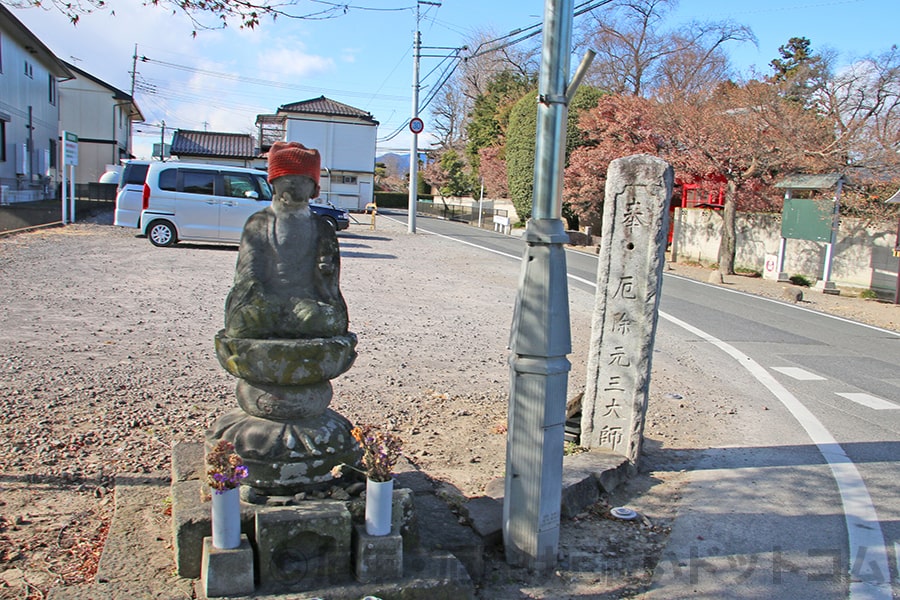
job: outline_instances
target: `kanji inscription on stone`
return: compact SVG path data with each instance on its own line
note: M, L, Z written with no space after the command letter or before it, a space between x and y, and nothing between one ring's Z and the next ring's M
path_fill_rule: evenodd
M582 407L581 446L605 448L624 455L636 465L639 457L649 388L652 352L658 314L658 305L669 219L668 207L672 192L673 170L665 161L648 155L635 155L611 161L607 175L602 234L586 387Z

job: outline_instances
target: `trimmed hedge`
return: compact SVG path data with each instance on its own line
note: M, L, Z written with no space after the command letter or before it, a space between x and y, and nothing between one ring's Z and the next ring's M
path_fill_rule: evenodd
M379 208L409 208L409 193L376 191L374 194L376 203ZM433 200L434 196L429 194L418 194L419 200Z

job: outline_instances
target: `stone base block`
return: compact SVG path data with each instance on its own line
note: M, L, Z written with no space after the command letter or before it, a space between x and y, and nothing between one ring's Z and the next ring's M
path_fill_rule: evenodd
M473 580L480 580L484 573L484 545L481 538L469 528L459 523L459 519L444 501L432 495L414 496L420 540L426 550L445 551L453 553L465 567Z
M306 501L302 506L279 508L265 508L257 510L255 536L258 552L260 585L266 590L279 591L303 591L342 582L350 578L351 535L352 525L350 514L343 503L324 501Z
M586 507L596 503L600 497L600 487L593 474L587 471L564 469L563 473L561 501L561 518L572 518L582 511Z
M213 546L211 537L204 537L201 570L201 582L207 598L245 595L254 593L254 560L253 551L247 536L242 534L240 546L233 549L220 549Z
M396 580L403 577L403 539L395 527L388 536L372 536L367 533L364 525L354 525L354 562L356 579L361 583L378 583Z
M472 498L462 505L461 509L475 533L480 536L485 546L494 546L502 543L503 509L503 501L486 496Z
M204 538L211 535L211 515L209 503L203 503L201 499L202 483L197 480L174 482L171 489L172 495L172 508L173 540L176 566L179 576L187 578L196 578L200 576L201 569L200 560Z

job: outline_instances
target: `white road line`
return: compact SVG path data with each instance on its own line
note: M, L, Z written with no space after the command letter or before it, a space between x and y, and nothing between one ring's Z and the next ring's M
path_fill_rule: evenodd
M808 381L825 380L825 378L800 368L794 367L771 367L772 370L779 372L796 380L803 381Z
M850 554L850 600L892 600L887 551L881 527L870 496L864 482L855 465L840 445L815 415L784 387L763 367L750 357L732 346L683 321L661 311L659 316L715 346L733 358L770 391L786 407L805 430L828 464L832 472L840 493L847 530Z
M889 330L883 328L838 316L818 311L791 303L763 296L758 296L746 292L695 280L684 276L666 272L666 276L690 282L700 285L713 287L724 292L753 297L761 301L769 302L786 306L795 310L799 310L827 318L874 330L891 336L900 337L900 331Z
M888 401L872 395L864 393L836 393L837 395L852 401L863 406L876 410L896 410L900 409L900 405Z
M848 537L850 556L850 600L893 600L891 586L887 547L873 503L864 482L855 465L840 445L815 415L784 387L763 367L753 359L736 348L673 316L660 310L660 317L717 347L733 358L779 399L805 430L830 467L840 493ZM446 239L520 260L522 258L438 234ZM574 279L595 287L595 283L569 276Z

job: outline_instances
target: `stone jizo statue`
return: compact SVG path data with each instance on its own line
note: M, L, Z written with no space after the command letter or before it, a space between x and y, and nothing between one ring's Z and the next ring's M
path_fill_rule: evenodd
M250 472L242 484L242 497L282 496L321 489L333 483L332 467L342 464L357 464L361 452L350 434L351 422L328 407L334 393L330 381L350 368L355 358L356 336L348 330L348 311L339 287L340 263L338 239L331 225L309 211L309 199L319 194L320 153L296 143L277 142L269 151L269 180L275 189L271 206L251 216L244 227L232 289L226 300L225 327L214 337L219 364L238 379L236 394L239 407L220 416L206 433L208 446L223 438L232 442Z
M296 143L276 142L269 153L269 180L275 189L271 206L250 217L245 226L236 267L234 285L226 301L225 332L227 336L237 338L300 338L327 337L346 334L348 325L347 307L339 289L340 260L338 243L333 227L310 212L308 200L319 195L320 156L318 152Z

